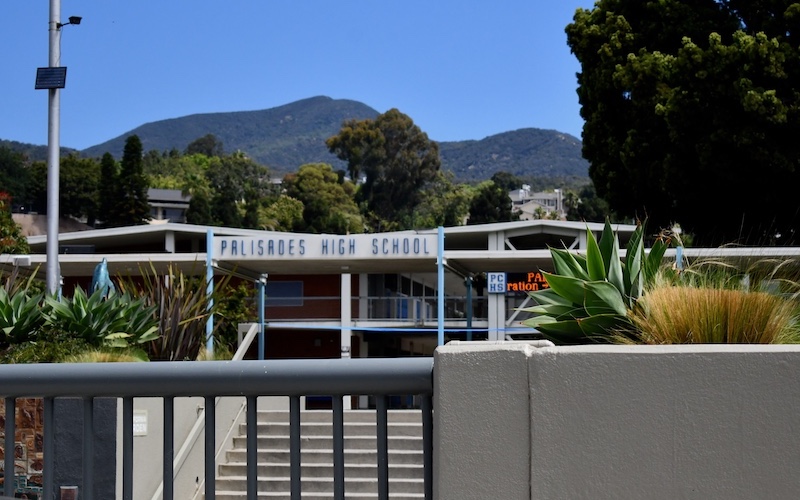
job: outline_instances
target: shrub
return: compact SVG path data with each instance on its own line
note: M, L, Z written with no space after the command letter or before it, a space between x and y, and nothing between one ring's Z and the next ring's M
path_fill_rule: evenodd
M68 336L82 340L90 346L126 349L130 347L144 344L152 341L159 336L154 315L155 308L145 303L144 299L136 299L127 293L120 294L112 293L106 298L102 290L96 291L88 297L81 287L76 287L72 298L62 297L60 301L55 297L49 297L45 299L46 306L43 312L47 328Z
M206 343L206 325L210 314L217 313L230 279L226 277L216 283L215 290L211 298L207 293L207 287L204 279L187 275L180 270L170 266L165 274L159 274L151 264L149 268L140 268L141 280L128 277L120 280L119 288L141 298L145 304L153 308L153 317L157 322L159 336L144 346L151 360L183 361L197 359L199 352ZM213 335L220 329L220 322L215 322ZM213 299L213 306L209 308L209 298Z
M680 286L665 286L652 289L640 300L631 317L633 325L636 329L635 342L649 344L711 343L797 343L800 339L800 330L794 304L782 297L768 293L708 287ZM618 340L628 342L632 337L620 336Z

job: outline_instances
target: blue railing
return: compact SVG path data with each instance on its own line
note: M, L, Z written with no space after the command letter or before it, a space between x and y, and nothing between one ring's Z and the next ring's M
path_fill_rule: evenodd
M173 362L85 364L0 365L0 395L5 396L6 410L4 471L14 471L14 446L15 428L14 409L18 398L44 398L43 489L45 499L54 496L54 434L57 424L54 414L54 401L58 398L81 398L83 402L82 479L81 500L93 500L94 468L93 419L95 398L122 398L122 495L125 500L133 500L133 405L135 397L162 397L164 410L163 500L171 500L173 496L174 398L196 396L205 397L205 500L215 499L215 398L222 396L245 396L247 403L247 499L256 499L258 488L257 449L257 397L262 396L289 396L290 422L290 465L291 499L301 499L300 437L301 396L328 395L332 397L333 417L333 473L334 499L345 499L344 456L344 397L352 395L374 396L376 402L377 428L377 471L378 499L389 499L387 404L389 395L418 395L422 412L425 499L432 499L432 426L433 358L369 359ZM14 481L6 480L3 489L5 495L14 496Z

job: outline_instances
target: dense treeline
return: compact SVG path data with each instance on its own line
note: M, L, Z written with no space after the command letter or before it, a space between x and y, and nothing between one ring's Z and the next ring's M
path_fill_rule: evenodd
M270 170L238 151L228 153L219 139L210 134L196 139L182 151L144 151L137 135L127 137L122 160L117 162L109 152L98 158L83 158L74 153L61 157L60 215L83 220L95 227L112 227L147 223L150 217L146 194L148 188L175 189L190 197L187 222L196 224L300 232L343 234L433 227L515 220L508 192L530 181L502 171L478 185L456 184L451 173L442 172L438 146L405 115L394 108L374 119L348 121L327 143L332 154L347 162L347 171L337 171L328 163L305 164L275 183L270 176ZM10 196L17 211L46 213L46 164L40 161L29 162L24 155L0 146L0 183ZM577 190L569 196L576 210L580 205Z

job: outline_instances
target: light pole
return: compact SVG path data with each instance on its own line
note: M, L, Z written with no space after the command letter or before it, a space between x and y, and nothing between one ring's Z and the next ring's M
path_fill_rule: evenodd
M49 64L47 68L39 68L37 72L36 89L47 89L49 94L48 121L47 166L47 233L46 252L47 256L46 273L47 292L55 296L59 290L61 278L58 259L59 241L59 179L60 157L60 97L59 90L65 86L66 74L66 67L60 67L60 47L61 27L70 24L80 24L81 17L74 16L69 18L69 22L62 24L60 20L60 0L50 0L49 31Z

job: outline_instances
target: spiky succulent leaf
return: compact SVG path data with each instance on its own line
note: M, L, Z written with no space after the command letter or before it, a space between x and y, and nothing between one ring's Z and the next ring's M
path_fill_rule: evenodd
M573 304L578 305L582 305L584 301L584 294L585 296L584 285L585 281L577 278L548 273L543 273L550 288L556 293Z
M616 288L611 283L604 281L585 282L585 295L584 306L589 315L616 314L622 316L627 315L627 308L626 303L623 297Z
M662 239L657 239L653 244L648 254L645 259L645 271L644 275L646 284L652 283L662 263L663 258L668 246Z
M555 272L557 275L568 276L585 280L590 279L589 275L587 272L585 258L581 263L576 256L576 255L566 250L550 248L550 250Z
M616 238L615 234L608 219L606 219L603 232L602 232L598 247L599 247L605 267L606 275L608 275L610 270L609 267L612 260L612 255L614 246L614 242Z
M546 288L541 290L529 293L529 296L540 305L549 304L573 306L572 302L559 295L556 291L550 288Z
M643 226L639 225L633 234L627 246L626 261L624 272L626 287L626 294L628 301L629 307L632 307L634 302L641 297L644 287L644 277L643 273L644 261Z
M630 323L626 317L614 314L599 314L576 320L581 330L586 337L596 342L609 342L611 336L630 327Z
M605 280L607 276L606 267L601 250L592 231L587 231L587 246L586 257L588 273L588 279L595 281L600 280Z
M608 263L608 275L607 280L616 287L621 294L626 295L626 289L624 281L624 272L622 263L620 259L619 244L618 238L616 234L614 234L612 242L613 243L611 249L610 259Z
M587 339L577 320L573 320L552 322L536 325L530 324L530 320L523 322L527 325L537 329L547 338L555 343L568 345L573 344L581 344L586 343Z

